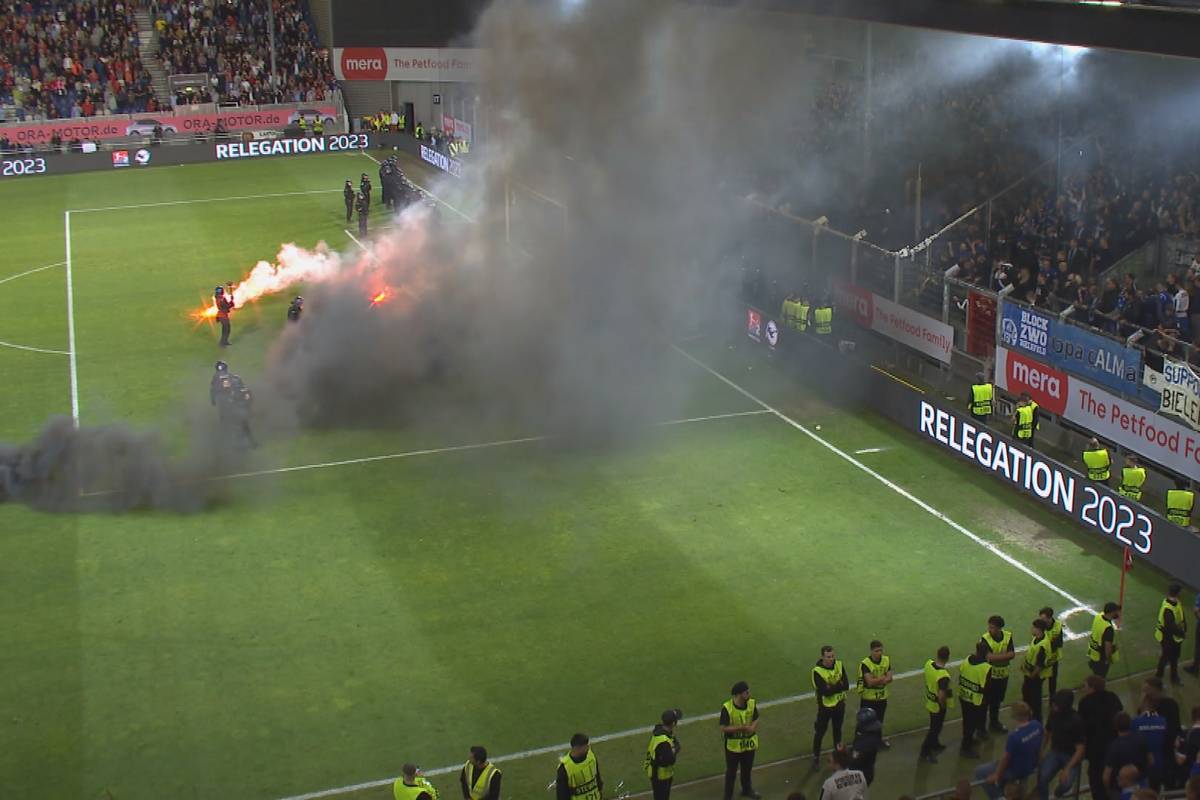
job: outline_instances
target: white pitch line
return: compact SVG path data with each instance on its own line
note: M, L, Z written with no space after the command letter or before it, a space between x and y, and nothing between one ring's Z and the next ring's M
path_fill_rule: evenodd
M344 233L360 248L364 251L369 251L365 244L356 237L347 229L343 229Z
M39 353L66 355L72 354L68 351L53 349L41 348L30 346L22 345L5 341L0 341L0 346L21 350Z
M65 265L66 261L62 261L22 272L14 275L8 276L4 278L0 278L0 285L28 275L34 274L42 271Z
M1023 563L900 486L761 399L677 346L671 345L681 355L748 399L769 411L783 421L900 495L931 515L945 523L954 530L995 555L1075 605L1095 613L1097 612L1081 600L1050 581Z
M448 446L334 461L275 468L217 476L208 479L212 481L217 481L312 470L317 469L411 458L420 456L485 449L543 441L552 438L546 435L533 436L487 442ZM655 427L664 427L766 414L771 413L763 410L747 411L687 418L653 423Z
M883 452L889 448L876 447L874 448L867 448L854 451L856 455L866 454L870 454Z
M208 198L201 198L114 206L73 209L67 213L86 213L133 209L233 201L324 194L341 192L343 189L323 189L288 192Z
M64 211L65 256L68 323L68 344L70 388L72 416L75 427L79 427L80 420L77 366L77 356L74 305L72 262L71 211Z
M395 781L397 777L393 777L282 798L282 800L316 800L388 785ZM570 748L569 743L560 743L502 755L490 759L494 763L504 763L537 756L564 752ZM649 734L651 726L643 726L591 737L590 742L594 744ZM759 702L756 706L763 708L777 707L813 699L815 692L806 692L800 694ZM720 712L711 712L700 715L686 717L677 724L682 725L716 721L720 716ZM431 777L456 773L462 769L462 764L424 770L422 774ZM923 675L923 668L894 674L894 680L905 680ZM1084 633L1074 634L1064 626L1064 639L1073 641L1086 637ZM962 664L962 659L946 663L948 667L956 667ZM1028 650L1027 645L1015 648L1016 654Z

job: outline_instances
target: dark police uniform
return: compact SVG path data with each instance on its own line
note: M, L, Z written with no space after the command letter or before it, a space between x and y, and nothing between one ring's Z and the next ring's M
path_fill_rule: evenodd
M369 201L365 195L360 192L357 197L356 208L358 215L358 229L359 235L365 237L367 234L367 223L369 211Z
M845 698L849 685L842 661L836 660L831 668L826 668L819 658L812 670L812 679L817 701L817 716L814 724L813 755L814 764L819 767L819 756L824 736L831 723L834 749L838 748L842 741L842 730L845 713Z
M210 404L217 407L218 402L222 402L226 396L232 394L234 386L233 381L233 377L224 366L224 362L220 362L210 382Z
M883 745L882 724L872 707L864 707L859 710L856 719L856 725L852 749L853 760L851 768L862 772L869 786L874 780L876 758Z
M221 327L221 333L220 346L230 346L229 336L231 332L230 313L235 308L233 295L227 296L223 287L218 287L214 294L214 299L217 310L217 320Z
M346 180L343 192L346 209L346 222L349 223L351 221L355 205L356 196L351 180Z
M368 177L364 172L361 177L359 188L359 193L365 197L368 207L369 207L371 198L370 198L372 187Z
M249 419L252 406L252 394L237 375L232 375L231 379L233 384L232 390L223 396L219 407L223 424L232 435L239 447L248 448L258 447L249 426Z
M391 195L389 178L392 172L393 167L389 158L379 167L379 177L381 185L381 202L385 208L390 207L395 200Z
M287 311L287 320L290 322L298 322L301 316L303 309L303 297L296 297L291 303Z

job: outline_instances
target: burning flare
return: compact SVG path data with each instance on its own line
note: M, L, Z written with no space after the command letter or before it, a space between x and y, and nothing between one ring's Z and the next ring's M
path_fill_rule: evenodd
M232 293L238 306L253 302L266 295L278 293L300 283L317 283L329 280L338 274L342 264L341 257L321 241L314 250L307 250L292 243L283 244L274 263L260 260L242 281L233 286ZM200 322L214 320L218 312L214 299L210 298L189 316Z

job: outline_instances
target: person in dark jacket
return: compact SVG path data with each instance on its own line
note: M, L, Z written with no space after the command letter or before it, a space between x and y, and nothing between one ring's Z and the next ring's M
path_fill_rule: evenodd
M352 218L355 206L356 195L355 190L351 181L347 179L344 186L343 192L346 211L346 222L349 223Z
M676 762L681 746L674 734L677 724L683 714L677 709L669 709L661 713L661 724L654 726L644 763L645 770L650 780L654 800L669 800Z
M1090 675L1084 681L1084 695L1079 702L1078 711L1084 722L1086 733L1085 756L1088 762L1088 782L1092 788L1093 796L1097 800L1105 800L1109 797L1104 784L1105 761L1109 746L1116 735L1114 724L1117 715L1122 712L1122 704L1117 695L1106 689L1105 679L1097 675Z
M852 748L853 759L851 768L862 772L869 786L874 781L875 763L879 750L883 748L883 727L875 710L870 707L861 707L856 716L856 726Z
M296 296L291 303L287 311L287 320L290 322L298 322L302 314L303 308L303 296Z
M358 215L358 232L361 237L367 237L367 223L369 212L369 200L367 196L360 191L357 196L356 201L356 208Z
M500 800L502 776L500 770L489 762L487 750L479 745L470 748L470 756L460 773L460 784L464 800Z

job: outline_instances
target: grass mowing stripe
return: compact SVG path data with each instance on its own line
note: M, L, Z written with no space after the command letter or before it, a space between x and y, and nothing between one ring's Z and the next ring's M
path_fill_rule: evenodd
M392 777L298 795L289 796L281 800L315 800L385 786L394 782L398 777ZM532 757L567 751L570 747L570 743L560 743L490 758L492 763L505 763ZM594 744L648 734L650 727L643 725L636 728L590 737L590 742ZM813 699L816 692L807 692L757 703L760 708L777 707ZM679 721L679 725L719 720L720 712L711 712L701 715L691 716ZM456 773L462 768L460 764L421 771L424 775L434 777ZM896 673L893 680L904 680L923 675L923 668ZM1072 642L1090 635L1085 633L1073 633L1064 625L1064 638ZM947 663L946 667L954 667L963 663L961 659ZM1069 609L1061 618L1085 609ZM1014 648L1017 653L1025 652L1028 646ZM688 783L697 783L713 779L711 776ZM782 764L796 759L785 759Z
M13 275L4 278L0 278L0 285L28 275L36 273L53 268L65 265L66 261L62 261L32 269Z
M70 210L66 213L88 213L121 210L221 202L256 199L298 196L341 192L343 189L320 189L289 192L207 198L202 198L135 204L75 209Z
M777 409L690 354L673 344L673 348L684 357L747 398L772 413L780 419L854 466L877 480L928 513L944 522L955 530L1075 605L1094 614L1098 613L1081 600L1047 579L1022 562L1011 556L900 486Z
M77 357L73 286L71 226L71 210L66 210L64 215L65 257L68 324L68 345L71 407L74 424L77 428L79 424L79 403Z

